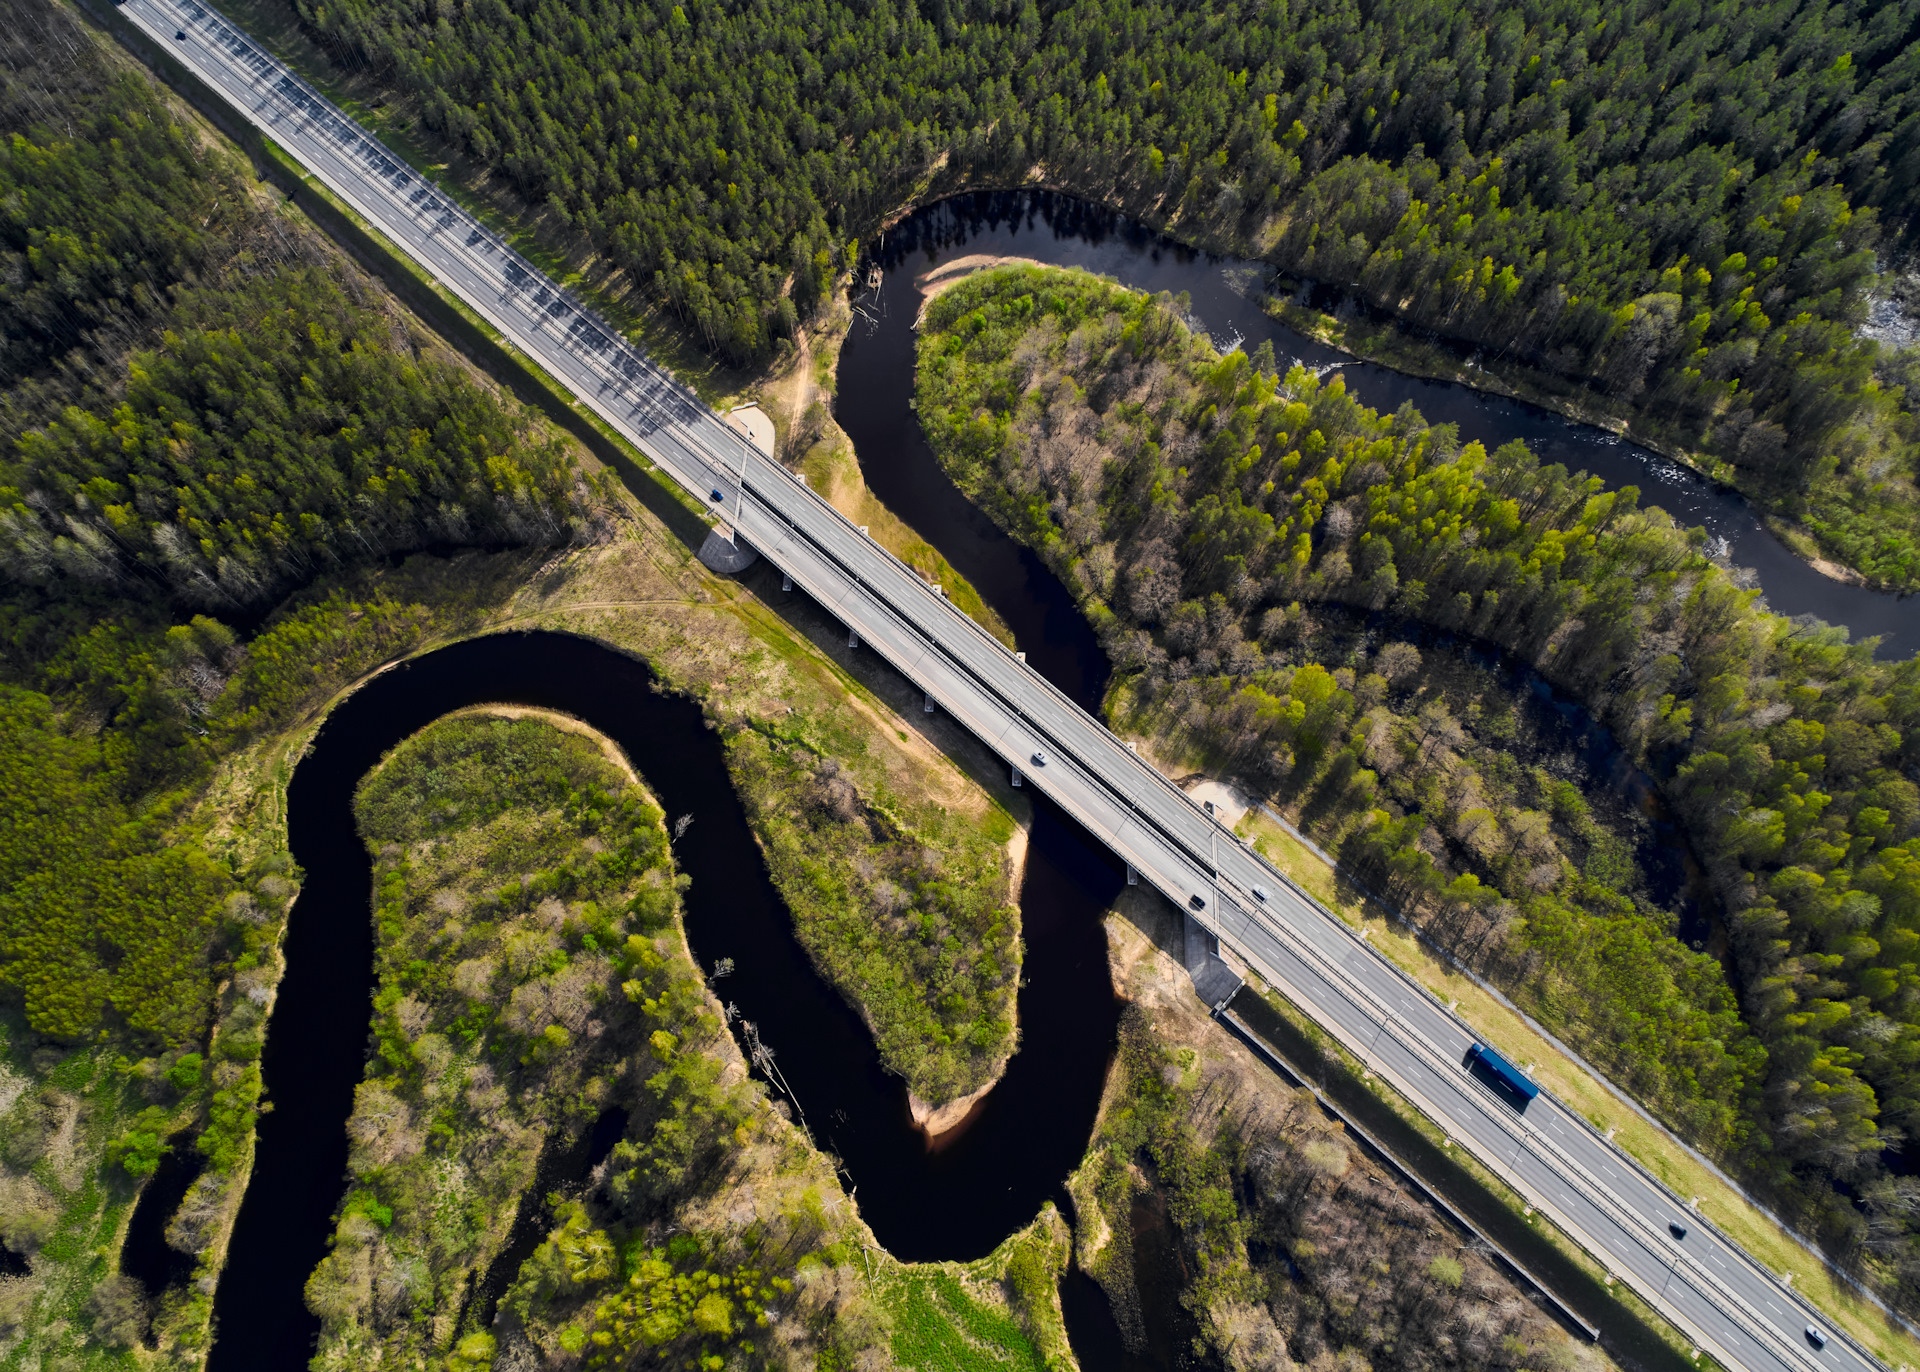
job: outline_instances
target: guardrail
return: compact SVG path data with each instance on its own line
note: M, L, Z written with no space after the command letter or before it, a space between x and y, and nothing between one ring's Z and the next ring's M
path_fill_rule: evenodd
M1348 1112L1339 1108L1297 1068L1286 1060L1262 1035L1224 1005L1213 1010L1213 1017L1234 1032L1242 1041L1281 1070L1301 1081L1324 1109L1338 1116L1344 1127L1397 1169L1463 1230L1483 1244L1550 1301L1591 1340L1598 1341L1601 1332L1499 1242L1493 1239Z
M1487 1121L1553 1171L1584 1200L1739 1325L1748 1338L1770 1349L1788 1365L1821 1372L1821 1365L1689 1255L1672 1250L1657 1226L1614 1198L1605 1184L1538 1130L1528 1126L1524 1116L1500 1107L1481 1112ZM1285 943L1304 966L1378 1027L1373 1041L1356 1051L1390 1081L1402 1076L1378 1054L1379 1037L1387 1035L1440 1077L1457 1073L1470 1082L1471 1076L1424 1035L1283 922L1266 918L1256 904L1235 905L1245 922L1257 923ZM1620 1274L1678 1325L1684 1326L1660 1291L1647 1289L1631 1270ZM1556 1216L1556 1223L1592 1252L1597 1246L1564 1211ZM1409 1083L1395 1079L1396 1089L1419 1105L1422 1094ZM1551 1198L1535 1195L1532 1202L1545 1212L1561 1211ZM1447 1121L1428 1103L1422 1109L1438 1127L1447 1128ZM1511 1181L1524 1194L1534 1191L1513 1175ZM1729 1353L1715 1348L1722 1361L1738 1365ZM1347 1038L1336 1023L1330 1031ZM1275 968L1270 971L1284 981L1284 973ZM1498 1166L1504 1176L1511 1172L1504 1164Z
M1680 1210L1692 1215L1692 1223L1714 1235L1726 1248L1772 1279L1776 1293L1791 1302L1803 1318L1824 1328L1830 1336L1843 1342L1872 1367L1887 1367L1872 1351L1798 1291L1751 1257L1740 1244L1678 1194L1672 1187L1611 1139L1602 1134L1579 1112L1544 1085L1540 1092L1570 1120L1584 1129L1616 1159ZM1418 992L1435 1010L1447 1017L1468 1037L1478 1038L1471 1026L1447 1002L1377 950L1366 946L1349 925L1285 874L1273 869L1298 899L1315 907L1371 958L1387 963L1405 985ZM1795 1354L1805 1362L1805 1352L1795 1345ZM1444 1120L1434 1120L1444 1128Z
M757 451L711 414L692 393L633 349L623 336L571 292L559 286L384 146L356 122L199 0L172 7L196 27L208 29L233 60L244 64L256 85L273 80L267 93L291 108L281 111L282 117L307 119L326 126L322 137L335 136L342 146L335 149L343 160L354 154L370 166L365 173L394 183L393 194L412 186L414 194L396 210L417 220L436 219L435 232L466 229L467 242L449 247L460 252L477 279L496 282L506 295L517 289L514 277L520 274L538 286L540 314L531 322L536 330L571 316L574 321L554 344L619 394L642 382L657 391L636 403L635 410L658 407L660 426L672 425L675 440L691 459L708 461L716 472L730 474L726 460L708 440L718 434L721 448L736 447L741 514L747 494L753 494L758 512L806 541L849 587L858 587L873 606L911 637L934 650L950 668L962 674L999 709L1050 744L1084 781L1147 829L1166 851L1150 856L1124 845L1119 834L1102 836L1158 888L1178 901L1178 893L1169 890L1159 869L1167 859L1201 874L1217 886L1225 879L1214 857L1199 854L1191 837L1135 799L1103 770L1080 757L1080 746L1062 743L1056 730L1041 723L1027 707L941 642L940 637L895 601L895 593L885 591L857 572L784 510L748 486L747 471ZM979 646L998 649L1001 665L1022 667L1020 689L1038 693L1110 750L1112 763L1169 802L1177 801L1184 816L1204 820L1215 840L1223 829L1229 840L1289 889L1326 927L1341 930L1357 946L1358 938L1346 924L1261 857L1158 770L1133 754L1111 730L1086 714L1052 683L1017 661L1011 651L960 610L930 588L900 560L861 533L846 516L779 464L772 464L789 486L788 494L817 514L826 514L867 547L879 549L917 593L942 626L968 636ZM1328 979L1319 965L1333 966L1297 930L1261 915L1260 924L1286 943L1308 949L1315 962L1302 961L1333 989L1353 1000L1342 983L1350 979L1340 970L1341 983ZM1681 1204L1669 1188L1616 1145L1604 1139L1579 1115L1549 1095L1554 1105L1662 1194ZM1416 991L1438 1012L1471 1038L1472 1032L1456 1012L1390 960L1367 947L1368 958L1392 970L1403 985ZM700 484L676 462L651 454L662 468L696 498L704 494ZM1579 1166L1556 1150L1551 1169L1584 1192L1592 1181L1581 1182ZM632 434L628 420L615 414L596 397L577 392L581 400L620 431ZM468 303L511 340L516 327L496 317L485 301L469 298ZM379 227L382 217L360 205L353 186L334 185L336 192ZM514 271L498 268L470 249L483 242ZM1870 1363L1878 1361L1841 1329L1833 1331ZM254 112L241 107L240 111L272 138L276 130ZM888 648L874 644L897 668L912 677L910 666L894 659ZM1799 1307L1812 1311L1800 1293L1781 1287ZM1412 1025L1405 1028L1430 1053L1434 1050ZM1394 1016L1382 1009L1379 1032L1384 1032ZM1410 1052L1420 1051L1396 1031L1395 1038ZM1219 937L1218 912L1209 912L1212 931ZM1244 920L1255 905L1235 903ZM171 0L148 0L157 9L167 10ZM1719 1235L1731 1252L1744 1257L1737 1245ZM608 367L609 351L624 365ZM445 283L459 295L468 295L451 281ZM591 340L578 337L584 327L591 330ZM164 35L147 32L165 47ZM1353 1001L1356 1007L1367 1013L1365 1002ZM1762 1321L1775 1341L1780 1336ZM332 181L316 166L322 181ZM1713 1285L1710 1273L1701 1276Z

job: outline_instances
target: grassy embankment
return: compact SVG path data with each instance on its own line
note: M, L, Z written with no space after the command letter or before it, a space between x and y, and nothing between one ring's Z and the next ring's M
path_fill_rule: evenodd
M949 599L1008 647L1015 647L1012 632L965 578L960 575L943 556L880 501L864 481L852 449L841 436L819 439L802 457L797 467L832 504L856 523L867 526L874 539L933 584L940 585Z
M897 1366L917 1372L1068 1372L1075 1364L1067 1339L1057 1291L1058 1276L1069 1260L1072 1236L1050 1201L1034 1222L1002 1243L992 1254L978 1262L875 1266L869 1279L874 1297L886 1312L889 1328L888 1347Z
M775 368L756 396L775 421L783 451L812 487L857 525L866 525L874 539L930 582L940 585L951 601L1009 647L1015 646L1011 631L971 585L932 545L885 506L866 484L850 440L831 415L839 355L853 318L844 298L836 297L832 308L823 311L816 325L801 336L797 356L789 363Z

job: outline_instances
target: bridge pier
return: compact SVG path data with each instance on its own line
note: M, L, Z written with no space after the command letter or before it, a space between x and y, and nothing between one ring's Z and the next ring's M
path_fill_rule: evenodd
M935 712L935 700L930 692L925 695L924 712L930 714Z
M1137 870L1130 863L1126 865L1126 884L1131 887L1139 885L1139 876Z
M1218 1008L1228 1002L1244 982L1244 978L1222 957L1218 938L1193 918L1190 912L1183 912L1183 962L1197 992L1206 1004Z
M860 646L857 631L850 629L848 645L850 649L856 649Z
M696 556L710 570L723 575L737 575L758 560L758 555L736 531L730 535L724 535L716 528L710 529Z
M339 129L359 146L336 164L368 193L355 204L382 231L455 295L474 303L495 290L490 270L478 264L478 256L460 253L442 254L431 266L420 246L427 243L410 202L400 198L417 177L412 171L390 172L397 160L378 150L379 144L349 119L327 109L285 75L275 78L280 65L260 52L248 40L214 18L188 19L182 14L182 22L199 24L195 42L179 49L187 70L203 73L215 100L228 99L241 117L273 129L288 153L309 168L317 168L316 153L323 153L328 139L325 129ZM637 380L642 387L666 383L625 346L618 329L607 329L562 295L556 312L549 310L546 318L560 319L572 314L584 335L569 330L563 342L546 336L544 319L531 322L532 316L501 317L511 345L523 349L533 365L546 367L562 388L587 401L591 382L574 380L582 346L593 352L611 351L613 373ZM1076 769L1084 770L1122 796L1132 792L1128 807L1156 825L1175 816L1180 833L1208 826L1191 826L1186 802L1160 793L1160 779L1136 761L1121 770L1121 759L1134 756L1112 748L1096 730L1088 735L1096 744L1079 756L1070 745L1060 744L1054 765L1055 786L1068 801L1077 788ZM849 567L845 579L832 572L814 572L817 588L832 589L840 584L876 614L888 612L888 597L901 594L900 588L913 582L876 550L845 537L844 525L826 517L810 496L791 503L783 495L767 503L797 529L804 522L826 558L856 557L872 571L873 583L856 589L857 576ZM1765 1326L1756 1312L1725 1308L1710 1295L1704 1306L1690 1302L1684 1310L1667 1302L1677 1326L1687 1330L1720 1361L1732 1366L1735 1360L1722 1353L1720 1330L1730 1328L1776 1355L1799 1340L1799 1310L1778 1326ZM1034 688L1038 683L1022 682L1018 688L985 691L984 717L986 726L998 725L1000 732L981 736L1005 737L1006 731L1020 729L1029 708L1036 717L1026 723L1042 737L1062 737L1047 732L1049 725L1078 719L1071 707ZM1610 1198L1589 1188L1576 1170L1578 1154L1569 1154L1566 1163L1548 1162L1550 1180L1591 1201L1604 1214L1626 1210L1628 1220L1644 1223L1661 1209L1671 1214L1670 1196L1630 1172ZM962 625L948 607L934 607L941 619L930 622L915 609L904 616L931 639L939 636L938 650L960 672L977 673L988 663L997 664L996 648L955 630ZM1309 974L1301 981L1311 989L1316 967L1331 965L1305 936L1278 920L1268 931L1250 924L1245 945L1263 970L1275 967L1268 955L1297 959ZM1152 847L1137 848L1156 862L1156 879L1179 892L1193 875L1212 876L1216 892L1221 877L1193 851L1168 830L1169 848L1164 861ZM1662 1299L1648 1280L1640 1276L1636 1267L1622 1266L1613 1260L1631 1249L1631 1231L1624 1246L1614 1244L1606 1228L1591 1230L1569 1227L1568 1234L1606 1266L1619 1266L1627 1283L1652 1300ZM1419 1061L1426 1061L1431 1046L1420 1044L1421 1025L1430 1021L1445 1027L1448 1021L1430 1014L1417 994L1403 1026L1394 1025L1391 1013L1376 1022ZM1357 1046L1363 1039L1340 1018L1338 999L1343 993L1335 986L1326 1000L1293 991L1296 1001L1338 1041ZM186 41L187 32L161 20L168 13L179 13L179 7L133 0L124 7L135 28L168 47L167 33ZM1498 1147L1470 1134L1460 1140L1465 1148L1526 1189L1522 1193L1545 1198L1549 1206L1562 1207L1549 1185L1523 1179L1501 1160ZM474 225L472 242L487 241L486 254L501 253L511 271L510 280L546 292L556 289L543 276L507 255L505 245ZM712 417L687 395L676 392L686 408L672 421L675 429L695 448L703 445L699 436ZM711 489L696 458L689 467L677 459L659 469L683 483L698 497ZM1792 1277L1775 1278L1765 1265L1734 1249L1736 1259L1751 1265L1751 1276L1763 1291L1770 1279L1788 1286ZM716 531L707 541L726 546L725 557L751 556L751 550L737 532L722 541ZM1445 1127L1456 1111L1445 1089L1432 1098L1438 1123ZM1374 984L1400 985L1391 967L1382 961L1368 964L1377 977ZM473 223L447 201L435 201L442 206L442 224ZM1476 1118L1477 1103L1462 1095L1462 1121ZM1322 908L1320 915L1329 929L1342 930L1338 917ZM637 429L625 420L614 420L615 429L638 439ZM1238 862L1239 850L1229 845L1238 867L1257 876L1264 868ZM854 620L848 622L850 650L860 646ZM251 82L253 97L237 97L222 92L242 89ZM1587 1127L1576 1112L1568 1111L1575 1132ZM1363 979L1355 981L1361 992L1378 1000L1378 991L1367 991ZM1012 786L1021 785L1020 768L1012 766ZM1218 920L1223 902L1216 895L1212 919ZM1091 816L1095 811L1076 801L1075 811ZM744 487L746 470L743 457L738 485ZM225 84L220 84L221 74L215 63L224 63ZM736 500L735 520L742 518L742 504ZM1433 1059L1439 1067L1454 1071L1443 1059ZM1771 1346L1759 1334L1766 1333L1775 1341ZM1844 1340L1847 1336L1836 1327L1833 1334ZM1026 707L1012 697L1027 696ZM1805 1365L1805 1352L1798 1353L1799 1365ZM215 41L211 48L203 40L210 35ZM1219 952L1216 933L1214 946L1206 951ZM1279 981L1277 971L1264 973ZM679 451L670 444L662 452ZM1143 776L1155 785L1141 785ZM847 613L862 614L857 606ZM1598 1332L1585 1325L1595 1339ZM1731 1297L1733 1289L1720 1286Z
M781 588L783 592L790 592L792 589L792 581L790 575L783 573L782 580L782 586Z

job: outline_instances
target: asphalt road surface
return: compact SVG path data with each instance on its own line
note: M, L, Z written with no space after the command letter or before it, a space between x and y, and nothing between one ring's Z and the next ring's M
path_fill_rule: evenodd
M788 472L764 456L594 314L525 261L214 10L178 0L123 0L122 12L532 360L545 369L883 656L1179 905L1183 906L1543 1213L1725 1365L1754 1369L1864 1369L1881 1366L1578 1116L1546 1093L1522 1105L1465 1064L1474 1034L1442 1004L1259 858L1170 782ZM1828 1336L1823 1349L1806 1332L1811 1324Z

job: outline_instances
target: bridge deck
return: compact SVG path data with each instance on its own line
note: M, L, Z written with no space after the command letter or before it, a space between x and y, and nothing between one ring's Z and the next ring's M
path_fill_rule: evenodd
M1468 1073L1463 1060L1474 1035L1447 1008L1266 863L1153 768L791 474L765 456L598 318L212 9L196 0L122 0L122 14L607 422L980 738L1320 1024L1726 1366L1809 1372L1835 1366L1865 1369L1880 1364L1843 1335L1817 1355L1802 1335L1807 1323L1832 1328L1772 1274L1696 1216L1682 1245L1666 1229L1684 1204L1571 1110L1545 1092L1521 1113Z

